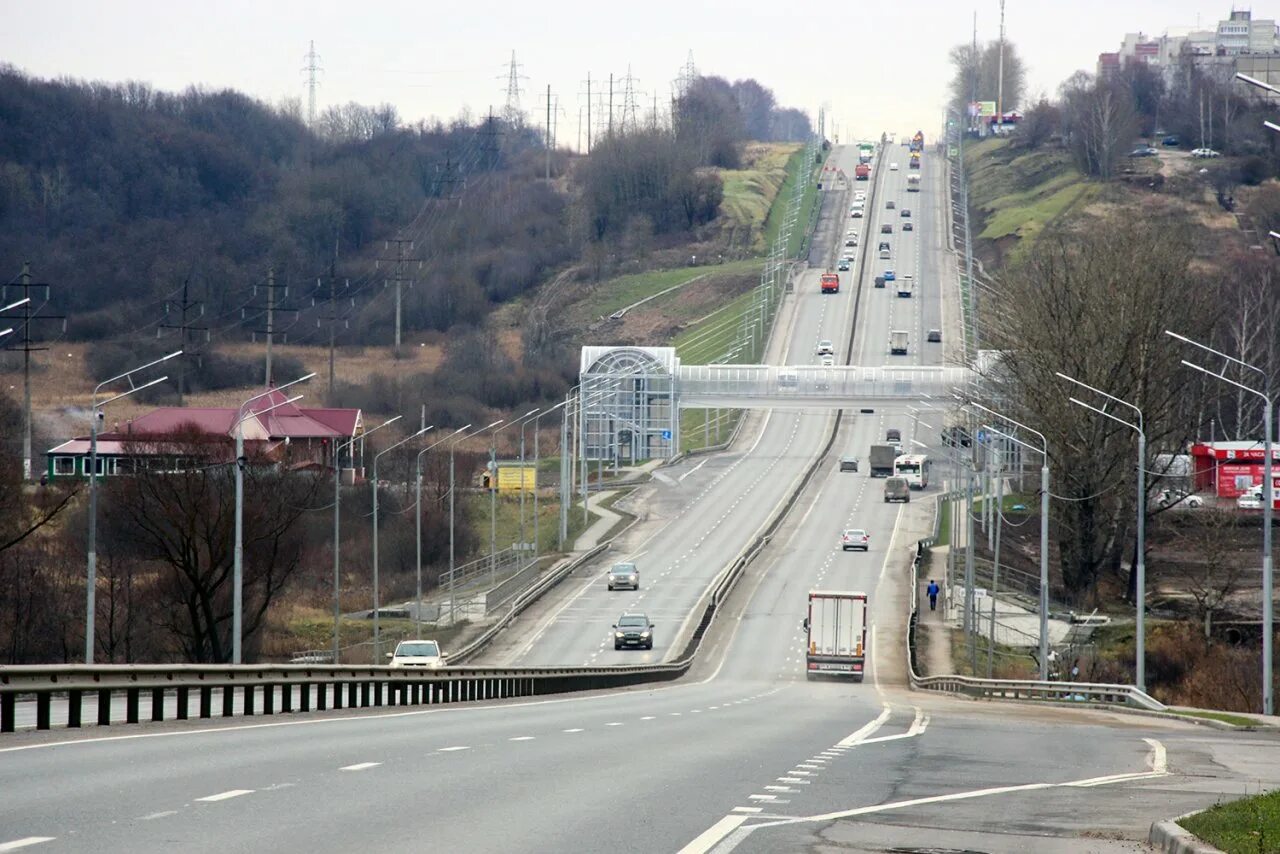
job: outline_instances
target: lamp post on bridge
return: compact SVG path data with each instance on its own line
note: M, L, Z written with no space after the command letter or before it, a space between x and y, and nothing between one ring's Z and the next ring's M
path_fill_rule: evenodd
M415 505L416 585L415 624L415 638L421 640L422 574L422 528L421 519L422 458L426 453L439 445L470 428L470 423L447 436L429 445L418 452L416 458L415 483Z
M431 430L434 426L426 426L396 442L374 455L371 483L372 491L372 534L372 555L373 559L372 574L373 621L374 649L373 664L380 664L381 657L380 614L379 551L379 511L377 470L378 462L381 457Z

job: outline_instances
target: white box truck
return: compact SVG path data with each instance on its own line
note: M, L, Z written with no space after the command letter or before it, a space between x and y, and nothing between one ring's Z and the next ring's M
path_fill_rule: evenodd
M904 330L894 330L890 332L890 353L893 355L907 355L908 351L908 332Z
M914 287L914 279L912 274L905 274L897 278L896 286L897 290L897 296L909 298L913 295Z
M850 677L859 682L863 679L867 650L867 594L859 592L829 591L816 591L809 592L808 613L803 625L806 630L806 674L809 679L822 675Z

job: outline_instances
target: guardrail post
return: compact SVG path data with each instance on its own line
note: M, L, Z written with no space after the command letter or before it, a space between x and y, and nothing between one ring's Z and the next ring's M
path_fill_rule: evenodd
M316 685L316 707L317 711L324 711L326 708L326 695L329 688L328 684L323 682Z
M359 704L361 708L365 708L369 706L370 700L370 685L368 681L363 681L360 685L360 697Z
M243 708L241 713L245 716L253 716L255 713L255 699L256 687L251 684L245 684L242 688Z
M15 712L16 698L14 694L10 693L0 694L0 732L6 733L15 731Z
M347 704L348 708L354 708L360 705L359 700L360 685L355 682L350 682L348 685L348 691Z
M68 728L81 728L82 703L82 691L78 689L73 689L68 692Z
M212 717L212 696L213 690L212 686L205 686L201 685L199 691L199 717L204 720Z
M304 682L299 684L300 698L300 712L306 712L310 711L310 703L311 683ZM323 686L317 686L319 689Z
M234 698L235 686L231 685L225 685L222 689L222 717L230 717L234 716Z
M293 710L293 690L294 686L289 682L281 686L281 709L282 713L291 713ZM308 683L303 683L304 686Z
M269 716L274 714L276 686L272 684L262 685L263 709L263 714Z
M111 689L99 689L97 701L97 724L100 726L110 726L111 694Z
M136 687L130 687L126 689L126 722L130 724L135 724L139 722L139 699L140 689Z
M37 729L42 730L48 730L50 727L50 720L51 692L47 691L41 691L36 693L37 717Z
M189 692L190 690L188 686L181 686L177 688L176 701L176 718L179 720L187 720L189 717Z
M164 713L164 688L151 688L151 714L150 718L152 722L158 722L163 721Z

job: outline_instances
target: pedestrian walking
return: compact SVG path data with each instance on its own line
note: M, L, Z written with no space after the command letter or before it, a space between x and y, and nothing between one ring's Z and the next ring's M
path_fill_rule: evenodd
M936 608L937 600L940 590L939 586L935 580L931 579L926 590L930 603L930 610L935 612Z

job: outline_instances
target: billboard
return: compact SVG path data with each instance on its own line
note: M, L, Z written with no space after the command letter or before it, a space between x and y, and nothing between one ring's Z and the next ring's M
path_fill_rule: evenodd
M509 463L499 462L497 469L497 486L500 493L509 494L517 494L521 492L531 493L536 485L536 470L532 464L527 464L523 466L518 462Z
M977 103L979 109L978 116L984 118L988 118L996 116L996 101L980 101L975 103Z

